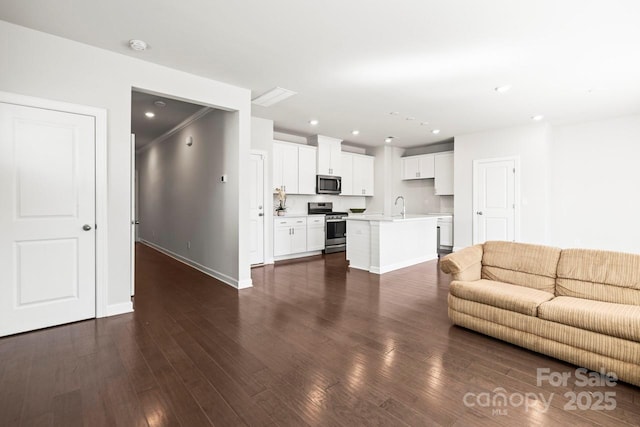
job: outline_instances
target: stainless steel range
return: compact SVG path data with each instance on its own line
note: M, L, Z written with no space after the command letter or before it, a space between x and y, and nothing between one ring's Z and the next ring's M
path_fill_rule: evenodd
M320 203L316 202L308 202L308 214L325 214L326 219L325 234L325 248L324 252L328 253L346 251L346 218L349 214L345 212L333 212L333 202L324 202Z

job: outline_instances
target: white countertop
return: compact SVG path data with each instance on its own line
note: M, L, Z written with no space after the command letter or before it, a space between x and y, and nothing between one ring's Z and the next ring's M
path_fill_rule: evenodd
M325 216L325 214L315 214L297 213L285 213L287 214L281 216L277 215L274 215L274 218L287 218L304 217L321 216Z
M395 222L416 221L420 221L436 219L444 215L438 214L422 214L418 215L414 214L407 214L404 218L400 215L396 215L392 216L377 214L366 215L365 213L361 215L350 215L346 218L347 220L364 221L376 221Z

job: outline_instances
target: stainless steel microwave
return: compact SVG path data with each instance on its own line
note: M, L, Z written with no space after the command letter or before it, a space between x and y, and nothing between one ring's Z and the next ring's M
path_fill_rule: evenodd
M341 194L341 177L335 176L321 175L317 175L316 188L316 194Z

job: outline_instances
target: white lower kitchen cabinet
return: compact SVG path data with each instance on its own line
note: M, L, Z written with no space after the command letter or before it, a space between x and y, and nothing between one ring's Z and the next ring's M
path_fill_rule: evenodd
M311 215L307 216L301 215L290 217L274 217L274 257L279 260L317 254L325 248L325 215Z
M316 216L309 216L307 219L307 244L306 251L313 251L324 250L325 246L325 217L320 215Z
M438 228L439 226L440 246L453 246L453 225L452 218L439 218L437 222Z
M274 218L274 257L276 257L306 251L307 239L306 233L307 221L307 217L294 217L290 218Z

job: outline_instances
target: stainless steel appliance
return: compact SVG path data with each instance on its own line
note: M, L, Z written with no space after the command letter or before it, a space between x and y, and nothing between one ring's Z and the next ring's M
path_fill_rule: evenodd
M346 218L349 214L345 212L334 212L332 202L310 202L308 205L308 214L325 214L326 221L325 230L325 248L324 252L328 253L346 251Z
M336 176L322 175L317 175L316 188L316 194L341 194L341 177Z

